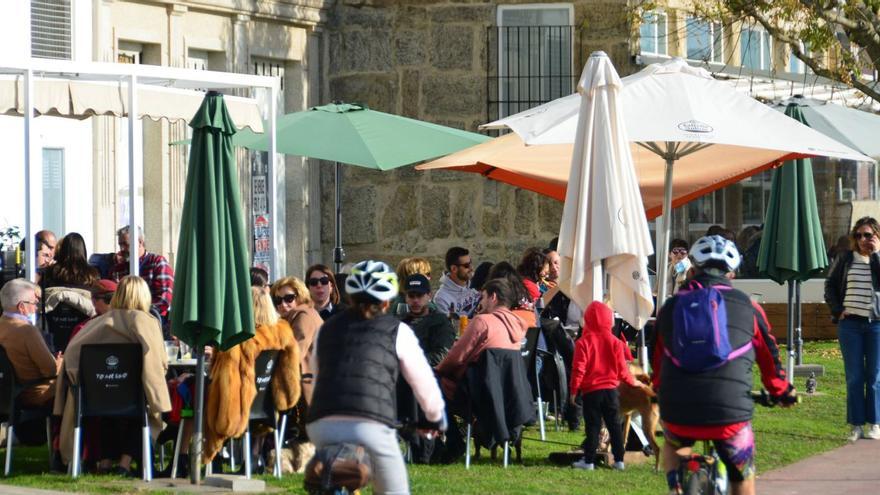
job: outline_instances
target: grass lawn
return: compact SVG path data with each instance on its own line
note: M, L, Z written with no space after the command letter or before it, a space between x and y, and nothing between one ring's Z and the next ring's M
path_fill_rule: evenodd
M628 466L625 472L614 472L607 469L585 472L551 465L545 460L550 452L569 450L566 446L536 441L539 436L536 427L527 431L523 446L523 465L513 465L504 471L499 461L490 461L487 454L467 472L462 463L449 466L410 466L410 480L413 494L462 494L485 493L526 494L546 493L551 494L575 493L582 494L665 494L665 477L653 471L653 463ZM791 409L757 407L754 425L758 447L758 472L764 472L843 445L848 429L845 423L845 393L842 361L836 342L805 344L805 363L825 365L826 375L819 379L818 395L803 398L802 403ZM47 462L45 448L25 448L16 449L13 476L0 482L23 486L83 493L166 493L159 490L139 490L133 482L111 477L85 476L74 482L65 476L40 474ZM282 489L285 493L303 493L301 475L289 475L280 480L265 476L268 486ZM569 444L580 444L582 433L548 431L548 440ZM799 378L796 384L802 390L804 380Z

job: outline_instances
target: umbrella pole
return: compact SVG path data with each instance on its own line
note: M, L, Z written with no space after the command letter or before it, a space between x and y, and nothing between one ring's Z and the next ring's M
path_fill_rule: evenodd
M786 345L787 351L786 371L789 382L793 384L794 380L794 324L795 326L794 317L794 301L795 287L793 281L788 281L788 311L787 334L787 341Z
M341 183L342 179L340 163L335 161L335 201L336 225L334 256L335 273L340 273L344 257L344 251L342 245L342 234L341 195Z
M201 470L203 447L203 408L205 379L205 357L204 346L196 346L195 350L197 359L196 368L194 415L194 431L190 445L190 479L192 484L201 485Z
M669 239L671 232L671 222L672 216L671 211L673 171L674 159L671 149L666 159L666 164L664 184L664 196L662 212L662 223L660 231L657 232L656 247L656 272L658 280L658 295L656 305L657 313L669 295L667 293L667 283L666 283L668 267L667 259L668 257Z
M796 362L795 364L799 366L803 364L803 349L802 326L802 315L801 292L801 282L796 280L795 285L795 328Z

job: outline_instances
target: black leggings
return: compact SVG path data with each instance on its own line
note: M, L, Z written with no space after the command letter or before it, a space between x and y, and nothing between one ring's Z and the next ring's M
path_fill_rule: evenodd
M623 462L625 449L621 426L618 418L619 408L619 401L618 390L614 389L604 389L582 394L584 421L585 421L586 437L583 444L585 462L594 464L596 452L599 444L599 435L603 419L609 432L614 462Z

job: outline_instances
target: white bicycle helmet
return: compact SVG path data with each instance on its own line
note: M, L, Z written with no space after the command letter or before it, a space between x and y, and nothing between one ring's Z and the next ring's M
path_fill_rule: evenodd
M690 255L694 260L696 265L701 267L709 261L718 261L724 264L728 271L732 272L736 270L740 264L742 259L740 254L734 243L718 235L705 236L697 240L691 248Z
M379 301L389 301L398 295L398 281L397 276L386 263L372 260L366 260L358 263L352 267L351 272L346 279L345 286L348 295L361 294L366 294Z

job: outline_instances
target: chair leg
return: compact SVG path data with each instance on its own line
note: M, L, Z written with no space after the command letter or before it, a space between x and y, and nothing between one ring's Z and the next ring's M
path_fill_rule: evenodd
M283 438L283 432L280 428L280 425L277 417L276 416L275 427L276 425L274 439L275 437L275 460L274 473L275 477L280 479L282 477L281 456L281 442Z
M11 418L9 423L7 423L6 434L6 456L5 461L4 476L9 476L11 470L11 466L13 445L15 440L14 435L14 429Z
M51 423L51 418L47 416L46 421L46 435L47 443L49 468L51 469L52 465L52 461L53 453L52 446Z
M470 443L472 431L472 426L471 422L468 422L467 427L466 441L465 464L466 469L469 469L470 465L471 456L470 451Z
M142 426L142 467L143 481L148 482L152 480L152 466L151 443L150 429L148 425Z
M181 443L182 442L184 427L184 421L186 420L181 419L178 425L178 431L173 453L171 475L171 479L176 479L179 459Z
M509 462L509 441L505 441L504 443L503 462L503 467L507 469Z
M230 468L232 472L236 472L235 447L235 438L230 438L229 441Z
M251 448L251 439L249 429L249 425L244 434L243 451L242 456L244 460L245 470L245 475L246 479L251 479L252 469L251 463L252 459Z
M73 457L71 461L71 474L72 478L76 478L80 475L81 451L81 426L76 426L74 432Z

